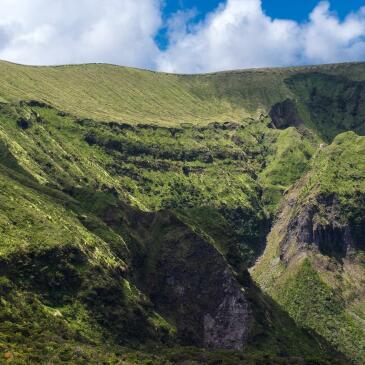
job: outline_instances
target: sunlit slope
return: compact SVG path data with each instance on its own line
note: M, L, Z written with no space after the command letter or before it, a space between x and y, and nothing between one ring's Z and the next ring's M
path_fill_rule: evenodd
M269 110L272 105L289 97L293 98L292 92L285 83L286 78L298 73L319 72L330 74L343 75L353 80L365 80L365 67L363 63L280 69L272 69L237 71L202 75L176 75L159 73L103 64L95 64L51 67L35 67L19 65L0 61L0 100L7 101L36 99L42 101L80 117L102 120L114 120L132 123L153 123L165 125L178 125L184 122L203 124L215 121L240 121L242 117L253 116Z

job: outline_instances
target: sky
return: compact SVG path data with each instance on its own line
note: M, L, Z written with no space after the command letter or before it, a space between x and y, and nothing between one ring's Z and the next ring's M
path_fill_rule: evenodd
M308 0L297 1L281 0L212 0L206 1L186 0L0 0L0 59L26 64L45 65L101 62L175 73L200 73L243 68L286 66L365 60L365 0L332 0L328 1Z

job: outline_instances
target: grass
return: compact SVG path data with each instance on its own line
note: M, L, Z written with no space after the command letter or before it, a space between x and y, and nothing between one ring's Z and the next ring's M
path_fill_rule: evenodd
M355 197L356 193L361 193L365 192L365 160L364 156L365 148L365 138L353 132L348 132L339 135L335 138L332 144L323 150L319 150L317 155L312 164L312 173L302 194L308 194L315 190L324 193L335 193L346 203L345 198L350 199Z
M288 312L294 320L302 326L314 330L332 343L336 344L338 349L342 351L359 363L363 360L365 352L365 344L363 340L365 333L365 328L346 311L346 305L344 300L339 293L323 281L317 271L311 264L309 260L305 260L299 267L298 271L293 275L278 289L276 289L274 296L277 300Z
M344 272L320 270L327 261L323 257L288 269L278 257L290 218L320 194L338 195L343 215L362 237L364 179L364 138L352 132L337 134L353 128L358 121L339 109L340 121L333 129L326 117L321 114L321 129L312 123L318 102L307 103L314 83L326 97L326 84L319 72L332 80L332 75L347 77L345 86L358 89L364 78L364 63L305 68L241 71L204 75L168 75L108 65L33 67L0 63L0 76L2 80L0 112L0 285L2 292L0 303L0 350L18 363L203 364L329 364L333 359L332 344L359 362L362 357L361 331L354 320L363 316L363 300L359 281L364 271L360 253L355 261L344 264ZM253 308L251 333L245 353L232 351L209 351L180 345L201 340L202 308L208 308L221 290L218 272L228 272L234 282L244 286L246 295ZM293 99L303 120L299 125L282 130L273 128L267 115L272 105L287 98ZM269 237L268 246L253 274L264 287L271 286L273 298L281 304L282 308L253 285L246 270L262 252L272 220L279 220ZM191 291L181 300L175 300L164 279L172 276L184 282ZM276 215L287 191L298 201L286 207L281 217Z
M213 252L202 267L232 267L237 279L247 283L246 267L258 255L269 219L260 201L260 186L257 180L258 172L264 169L266 159L277 151L269 146L282 132L269 130L266 119L256 122L247 119L244 124L210 125L203 128L189 126L178 128L139 126L135 127L78 119L54 109L21 103L2 105L0 113L1 125L0 182L1 234L2 242L0 256L5 294L0 313L6 319L2 328L2 351L20 363L53 361L58 364L67 361L76 363L109 361L117 364L122 356L126 363L154 361L164 363L181 361L168 352L166 345L178 345L176 325L182 319L173 312L159 314L156 296L163 294L155 291L153 304L148 298L149 289L159 287L159 257L168 258L170 265L186 263L186 269L196 273L197 262L186 259L186 249ZM270 304L263 302L254 306L261 309L255 315L259 324L256 330L262 338L260 345L269 344L257 353L257 342L252 344L245 360L260 363L265 356L280 364L278 352L287 350L276 340L285 334L291 342L303 335L309 346L297 349L291 344L288 354L304 357L318 356L325 361L325 352L312 345L312 341L281 314L278 319ZM242 354L204 354L196 350L189 356L181 349L177 349L181 356L210 364L219 359L229 364L241 360ZM144 348L140 354L130 349L124 358L122 346L136 346L142 343L164 346L165 354L151 354ZM274 332L261 317L266 310L273 311L271 322L276 324ZM165 253L179 236L181 249L170 251L180 257ZM200 313L199 308L192 299L184 313ZM191 335L197 336L196 324L193 320ZM55 315L57 319L50 328L47 324ZM252 289L254 303L259 295ZM19 119L27 122L19 125Z
M309 168L310 164L310 160L316 149L316 143L310 139L305 139L293 126L277 134L275 142L272 147L275 151L268 160L267 165L260 175L260 182L264 187L264 202L268 205L268 209L273 213L280 202L284 192L288 190Z
M363 64L353 64L331 65L305 68L271 69L228 72L196 76L164 74L110 65L97 64L50 67L32 67L0 62L0 77L2 81L0 97L8 101L33 99L51 104L59 109L84 118L92 118L98 120L114 120L131 123L151 123L161 125L179 126L182 122L204 125L214 121L226 121L235 120L240 122L242 118L267 112L272 105L289 97L293 97L293 93L284 82L286 78L299 73L322 72L339 75L345 75L353 79L364 80Z
M364 94L363 89L364 85L364 81L360 80L352 80L340 75L332 75L321 73L314 73L310 75L306 74L296 75L286 81L289 87L301 100L300 107L302 114L302 118L307 121L307 125L314 129L319 136L328 142L332 141L335 136L342 132L350 130L362 135L364 135L365 131L363 121L365 111L363 107Z
M364 207L363 202L365 191L365 161L364 156L365 138L353 132L345 132L336 136L330 145L323 144L314 154L311 160L307 163L305 176L289 191L280 209L277 220L269 236L265 252L255 266L252 272L255 279L291 316L300 326L311 329L325 338L357 363L362 364L365 354L363 341L365 330L362 309L365 301L362 288L364 271L363 250L363 227ZM308 242L303 244L300 235L305 236L308 225L312 224L311 230L315 231L319 225L324 232L338 227L350 233L352 242L344 259L329 253L320 254L321 243ZM329 247L335 248L335 235L329 237ZM303 230L296 233L297 225Z

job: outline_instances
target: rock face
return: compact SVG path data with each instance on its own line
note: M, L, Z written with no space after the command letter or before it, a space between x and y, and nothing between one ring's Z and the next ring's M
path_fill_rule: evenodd
M287 128L291 126L296 126L301 123L295 103L291 99L287 99L282 102L275 104L271 109L269 114L272 120L272 127L279 129L283 129Z
M223 274L225 283L223 290L223 300L216 309L215 314L207 313L204 317L204 345L209 348L220 348L241 350L243 348L243 344L247 341L247 325L250 321L250 311L243 289L239 290L233 281L231 275L227 269Z
M157 237L151 237L149 245L146 249L148 254L141 271L145 273L139 280L149 294L158 311L177 324L177 328L183 343L189 345L197 345L217 349L243 349L247 339L252 318L250 307L244 290L235 277L233 272L229 267L224 257L209 243L196 234L186 225L170 213L159 213L153 222L149 232L156 231L156 227L164 227L164 234Z
M289 222L286 236L281 248L282 257L285 257L288 248L291 242L296 242L299 248L304 249L315 249L325 255L337 258L344 258L351 249L360 245L354 238L355 228L343 215L338 199L335 194L317 196L315 200L301 208L298 214L295 214Z
M32 124L32 121L31 120L27 120L24 118L19 118L17 122L18 127L24 130L31 128Z
M360 192L343 195L338 191L329 192L325 190L323 181L322 190L308 192L307 185L313 183L313 175L307 175L287 194L268 238L267 247L251 272L255 281L290 314L296 323L317 333L339 350L344 353L357 364L364 364L364 325L362 319L364 315L364 284L365 270L363 256L365 211L363 203L364 195ZM338 187L332 179L332 187ZM354 307L358 314L353 316Z

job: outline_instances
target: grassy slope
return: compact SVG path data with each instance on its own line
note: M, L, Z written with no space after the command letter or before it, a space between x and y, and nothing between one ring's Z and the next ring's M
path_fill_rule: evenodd
M297 73L318 72L334 73L338 75L345 75L352 79L363 80L365 76L363 64L348 64L301 68L240 71L204 75L184 76L157 73L109 65L96 64L75 66L39 67L24 66L0 62L0 78L2 82L0 97L6 100L25 100L34 99L46 102L60 109L82 117L88 117L98 120L115 120L133 123L151 123L167 125L178 125L183 122L191 122L195 124L206 124L211 121L240 120L248 115L256 115L261 111L267 112L273 104L293 95L291 90L282 80Z
M294 182L298 180L307 170L309 166L309 161L316 149L316 144L309 139L305 139L294 127L290 127L279 133L277 138L272 146L274 153L268 158L267 165L260 175L260 183L265 187L263 199L265 204L271 212L275 210L282 198L283 192L290 188Z
M126 280L116 277L116 272L125 272L126 264L122 259L123 255L116 256L111 249L112 235L101 234L103 225L94 218L99 225L99 231L94 233L80 223L79 214L83 213L82 208L77 215L77 203L72 210L66 207L75 204L69 197L38 185L36 182L1 166L0 172L1 190L0 202L1 218L0 291L1 295L0 308L0 345L2 361L7 353L16 364L41 363L61 363L71 361L75 363L100 363L117 358L113 351L120 351L117 346L109 350L105 343L106 338L112 343L115 335L125 332L132 342L145 333L147 338L159 328L169 326L147 306L147 302L143 295ZM98 296L110 290L108 303L99 303ZM114 243L118 245L122 252L124 243L120 237L114 238ZM118 317L117 329L113 327L113 315ZM102 311L111 311L110 302L112 302L113 313L107 315ZM132 328L138 328L138 334L130 332Z
M331 145L321 148L311 162L311 171L287 196L288 204L284 204L281 213L268 238L267 248L252 272L255 279L278 303L282 305L299 324L312 329L319 333L360 364L364 361L365 355L365 318L364 305L365 301L364 282L365 267L362 236L364 210L363 201L365 190L365 138L348 131L337 136ZM352 226L352 233L361 246L355 247L345 259L339 261L316 251L299 249L295 241L289 247L283 248L287 233L291 228L291 221L300 213L303 208L311 204L320 196L333 196L337 197L342 212L339 218L318 203L319 210L313 221L326 227L331 226L336 218L339 225L349 221ZM284 250L290 258L288 262L282 259Z
M0 97L7 100L38 99L81 117L137 123L150 123L174 126L174 128L130 127L124 125L101 123L65 115L52 108L29 107L24 104L1 105L0 146L0 161L4 165L1 176L2 187L6 193L1 196L4 246L4 257L17 249L18 242L23 242L26 249L35 249L42 240L41 252L72 239L72 232L80 232L81 241L75 245L78 253L86 251L88 264L82 269L84 281L96 270L107 270L100 278L100 287L111 281L111 290L123 293L126 289L110 280L110 271L129 262L129 251L122 249L130 239L126 233L110 230L100 219L106 207L115 204L115 195L144 210L177 209L178 216L196 232L223 253L234 268L238 269L244 260L250 263L259 251L262 235L267 229L267 213L274 214L282 195L309 167L309 161L321 140L293 128L282 131L268 128L269 119L247 119L248 114L267 113L271 105L288 97L297 98L283 80L292 74L318 71L345 75L356 80L364 79L363 64L326 66L310 68L247 71L195 76L165 75L107 65L69 66L45 68L28 67L1 63L0 76L3 81ZM353 193L363 179L357 176L363 165L345 165L353 156L352 145L360 146L354 134L344 134L341 138L350 142L337 152L344 157L340 163L342 180L335 180L338 160L331 160L337 146L319 151L327 158L313 159L314 170L324 176L314 178L309 190L314 192L319 179L331 183L345 191L350 183ZM81 335L87 338L90 331L100 337L105 336L105 330L91 320L96 315L82 315L89 310L99 312L103 306L59 309L73 328L81 325ZM138 300L139 295L131 295L131 312L124 306L117 308L116 315L127 318L117 332L132 320L141 320L156 324L158 328L172 330L167 324L158 320L145 303ZM6 300L4 314L17 302L20 307L13 322L24 321L20 313L28 311L28 289L21 280ZM264 343L270 356L281 348L275 341L284 335L274 329L268 340L257 340L253 353ZM285 319L289 329L285 337L291 338L289 355L305 349L294 347L296 333ZM23 340L22 336L7 338L4 346L15 351ZM351 315L363 316L363 302L351 300ZM73 350L66 356L80 356L73 352L79 336L71 331L67 338ZM283 293L281 302L293 317L290 293ZM307 298L308 290L294 285L292 292ZM213 125L207 123L234 119L241 124ZM89 360L94 356L86 339L84 350ZM31 127L23 130L16 124L23 118ZM207 127L180 126L180 122L193 122ZM346 279L356 268L349 262ZM55 272L49 272L53 283L59 279ZM5 327L4 333L16 333L13 327ZM307 115L307 104L302 104L300 112ZM44 311L42 298L39 308L40 318ZM107 333L114 321L108 317ZM305 100L308 90L298 96ZM29 318L23 326L29 331ZM91 249L101 246L96 255ZM50 355L42 352L42 361ZM26 349L21 349L22 355L28 356ZM40 346L44 351L45 338ZM350 288L347 295L356 292Z
M133 252L142 253L143 241L139 231L131 231L126 223L120 231L107 227L100 218L105 216L106 208L116 206L118 198L147 210L157 210L163 207L178 208L178 214L190 227L224 254L235 269L242 270L242 260L250 257L255 248L247 245L260 229L260 221L266 218L258 200L260 191L256 175L264 168L266 156L275 152L269 147L283 132L268 129L266 119L256 124L249 120L242 126L235 125L177 129L120 126L76 119L49 108L32 107L22 104L1 105L0 116L0 173L1 191L0 198L2 281L3 298L0 308L2 319L0 346L4 353L15 357L18 362L72 361L76 363L110 361L117 364L122 357L131 362L156 361L178 363L190 358L207 364L222 359L228 364L247 361L241 353L206 354L197 350L166 350L164 355L143 355L123 349L116 343L156 341L174 336L174 328L155 313L147 299L125 279L121 280L119 275L132 265ZM262 304L254 337L247 357L259 359L266 354L275 365L275 356L325 356L317 344L293 324L287 316L268 304ZM248 214L252 220L239 227L240 232L233 232L232 225L243 214ZM26 121L27 129L21 129L18 120ZM125 207L120 212L122 218L131 209ZM197 193L183 195L186 187ZM268 145L257 143L257 138L267 140ZM55 317L56 321L47 329L47 323ZM182 183L182 191L176 190L176 183ZM295 343L301 337L302 346L297 348ZM132 221L140 224L140 217ZM254 303L263 299L253 298Z

